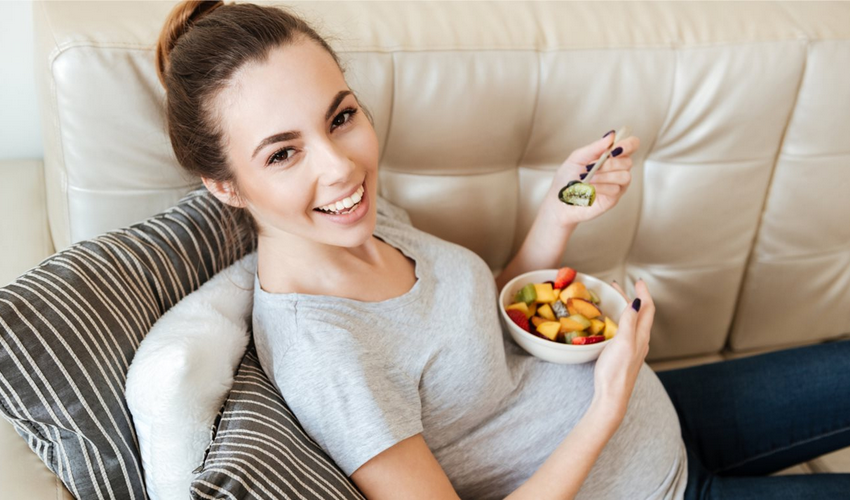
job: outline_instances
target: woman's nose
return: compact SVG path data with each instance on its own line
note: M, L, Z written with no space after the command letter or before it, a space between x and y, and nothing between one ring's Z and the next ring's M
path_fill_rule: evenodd
M315 166L318 170L320 178L323 178L324 184L331 185L337 183L345 184L350 182L352 174L355 170L355 164L349 157L344 150L331 140L326 140L319 147L319 154L315 156L316 162Z

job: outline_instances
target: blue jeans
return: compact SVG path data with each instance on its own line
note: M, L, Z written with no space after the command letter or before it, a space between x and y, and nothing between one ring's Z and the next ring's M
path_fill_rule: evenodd
M688 457L688 481L685 500L708 499L850 499L850 473L767 476L767 475L850 445L850 339L766 353L750 357L684 368L658 372L658 376L667 391L678 414Z

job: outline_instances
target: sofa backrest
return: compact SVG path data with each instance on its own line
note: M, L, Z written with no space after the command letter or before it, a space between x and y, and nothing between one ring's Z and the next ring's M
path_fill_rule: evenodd
M850 128L850 21L850 3L461 2L353 2L278 2L309 19L343 57L349 83L373 113L380 144L380 194L408 211L415 226L476 251L497 273L518 249L555 170L574 149L626 124L642 139L629 192L610 213L577 229L562 262L589 274L627 284L643 277L659 305L649 359L717 352L728 342L734 350L814 341L850 332L850 316L841 312L850 300L850 224L848 150L844 135ZM153 47L172 2L36 2L37 73L42 103L49 219L56 248L141 220L169 207L200 182L179 170L165 130L164 92L155 74Z

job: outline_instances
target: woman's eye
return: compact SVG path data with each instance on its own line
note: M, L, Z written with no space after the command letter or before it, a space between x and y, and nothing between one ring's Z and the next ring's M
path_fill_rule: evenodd
M350 123L354 116L357 112L357 109L353 108L347 108L335 117L332 123L333 127L339 127ZM343 119L347 115L349 117Z
M269 160L267 165L272 165L276 163L285 162L289 160L292 155L286 153L291 151L294 155L294 148L283 148L273 153Z

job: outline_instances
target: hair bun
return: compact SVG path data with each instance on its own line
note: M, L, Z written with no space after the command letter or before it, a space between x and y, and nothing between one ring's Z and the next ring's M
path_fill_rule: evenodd
M157 42L155 54L155 62L158 76L161 83L165 86L165 77L170 61L170 54L179 39L183 35L198 21L206 15L224 4L223 0L211 1L186 0L176 4L167 17Z

